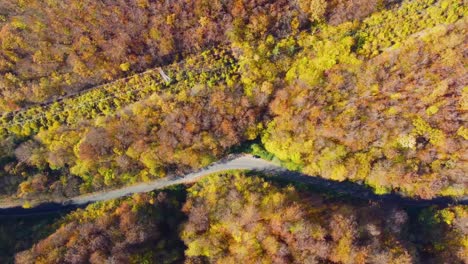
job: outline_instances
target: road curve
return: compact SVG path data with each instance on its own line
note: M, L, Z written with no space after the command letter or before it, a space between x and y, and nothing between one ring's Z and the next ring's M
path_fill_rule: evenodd
M181 177L168 177L148 182L123 187L119 189L103 191L74 197L59 203L54 203L53 207L57 209L73 206L82 206L93 202L109 200L130 195L136 193L142 193L164 188L172 185L192 183L203 177L211 174L229 170L246 170L261 171L266 175L288 181L292 181L301 183L316 187L321 191L331 193L335 195L343 195L355 198L396 204L402 206L429 206L433 205L444 206L455 204L468 204L468 197L463 197L455 199L450 197L440 197L428 200L408 198L395 193L380 195L375 194L371 189L363 185L347 181L343 182L339 182L313 176L305 175L299 172L289 171L280 166L268 161L248 155L227 158L195 172L187 174ZM14 212L32 210L19 208L20 204L0 204L0 215L6 215L10 209ZM49 203L46 202L37 206L47 208ZM34 211L43 211L38 208Z
M250 155L243 155L241 156L227 158L212 164L198 171L187 174L182 177L178 177L172 176L160 179L157 179L150 182L144 182L133 185L125 186L121 188L112 190L106 190L82 195L59 201L46 201L39 204L35 204L35 207L39 207L43 204L62 204L67 206L74 205L78 206L95 202L109 200L130 195L136 193L140 193L149 192L153 190L160 189L173 185L189 183L197 181L200 178L207 175L228 170L254 170L259 171L266 170L281 169L282 168L268 161L254 157ZM17 208L22 206L22 202L17 201L13 202L0 203L0 210L5 210L13 208Z
M230 170L262 170L279 169L279 167L265 160L256 158L250 155L245 155L223 162L219 162L211 165L199 171L187 174L182 177L176 178L169 177L146 183L141 183L114 190L89 194L80 196L70 199L69 203L71 204L80 205L98 201L109 200L129 195L135 193L140 193L149 192L156 189L161 189L172 185L183 184L194 182L204 176L215 173Z

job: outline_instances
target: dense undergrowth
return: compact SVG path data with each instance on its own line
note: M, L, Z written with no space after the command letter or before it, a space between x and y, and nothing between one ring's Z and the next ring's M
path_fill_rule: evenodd
M24 111L4 113L0 123L0 138L4 139L11 135L22 138L36 134L39 130L63 124L72 125L84 120L109 115L130 104L146 98L153 93L159 93L166 90L176 93L180 89L200 83L204 83L211 87L222 79L233 83L235 70L234 59L224 50L212 49L196 56L192 56L183 61L164 67L164 73L171 77L171 82L165 82L156 68L140 74L131 76L127 79L120 79L115 82L91 89L75 96L68 97L48 103L44 106L40 105L29 107Z

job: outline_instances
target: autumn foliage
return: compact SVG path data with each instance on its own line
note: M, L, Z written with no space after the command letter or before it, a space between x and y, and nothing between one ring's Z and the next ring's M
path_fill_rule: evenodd
M413 248L402 240L402 231L407 220L405 212L398 209L382 210L376 207L358 206L347 204L326 202L321 197L298 192L292 187L280 188L257 177L247 177L240 173L210 177L190 188L187 202L183 209L188 215L188 221L181 236L187 245L186 256L196 259L206 259L210 263L235 263L242 262L255 263L263 261L269 263L313 263L317 262L348 263L412 263L415 259Z
M39 201L62 198L183 174L203 167L235 151L248 149L289 169L339 182L348 181L369 186L378 194L392 193L411 199L466 196L468 133L467 17L468 7L464 0L275 0L151 0L103 1L53 0L0 0L0 200ZM293 187L271 182L251 172L228 172L206 178L184 190L156 192L94 204L72 213L56 224L56 232L15 257L17 263L257 263L467 263L467 209L464 205L426 208L402 208L397 205L320 195L306 191L305 186Z
M174 197L167 197L167 193L159 193L154 195L136 195L131 198L92 205L83 210L79 210L70 214L62 221L54 234L36 244L31 250L20 253L16 257L16 263L96 263L112 262L117 263L172 263L183 259L182 251L183 246L176 236L179 222L182 216L178 210L178 200Z
M467 173L465 163L464 153L467 148L464 119L466 88L464 62L466 58L464 51L466 21L450 26L440 26L423 33L424 37L412 38L398 48L387 51L369 61L351 66L346 63L338 64L325 71L320 83L316 83L315 77L301 74L285 88L277 92L270 108L274 117L263 138L266 148L281 159L297 164L306 173L340 181L347 179L366 182L380 192L396 190L406 194L429 198L438 195L466 195L465 177ZM440 42L441 37L448 41Z
M352 263L466 263L467 251L465 226L468 216L466 206L455 206L444 208L401 208L397 205L329 197L291 186L280 185L257 176L251 172L247 175L242 172L227 172L205 178L187 189L187 195L184 206L184 190L180 188L98 203L73 212L57 223L55 233L40 241L30 249L16 255L16 263L204 263Z
M230 32L242 30L253 37L260 37L268 32L278 34L287 34L291 31L289 24L296 9L294 5L288 1L188 1L164 1L136 0L120 2L112 1L33 1L1 0L0 8L0 110L14 109L32 102L40 102L53 96L69 93L122 76L127 72L138 71L176 59L177 55L197 52L219 44L227 43Z

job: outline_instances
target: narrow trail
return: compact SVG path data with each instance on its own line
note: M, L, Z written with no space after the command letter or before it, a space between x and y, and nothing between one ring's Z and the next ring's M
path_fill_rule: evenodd
M45 212L67 210L73 207L81 207L87 204L99 201L104 201L127 196L136 193L142 193L165 188L173 185L193 183L205 176L215 173L231 170L250 170L260 172L269 178L301 183L312 186L326 192L339 196L346 196L354 198L378 202L390 203L401 206L425 207L434 205L441 206L446 206L454 204L468 204L468 196L462 197L456 199L449 197L440 197L428 200L408 198L394 193L382 195L375 194L372 190L365 186L356 183L348 182L339 182L307 175L293 171L289 171L271 162L248 155L243 155L220 161L198 171L180 177L172 176L146 183L141 183L134 185L123 187L119 189L103 191L79 196L57 203L45 203L31 209L22 209L20 203L14 204L0 204L0 216L15 215L27 215L29 211L34 214L40 214Z

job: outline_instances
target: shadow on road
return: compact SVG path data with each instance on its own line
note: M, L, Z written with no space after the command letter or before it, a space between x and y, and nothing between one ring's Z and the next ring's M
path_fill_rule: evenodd
M468 205L468 198L464 197L457 199L450 197L440 197L432 199L417 199L405 197L398 193L392 193L380 195L374 193L372 189L362 184L346 181L340 182L313 176L306 175L295 171L290 171L268 161L260 159L247 155L242 156L233 156L228 159L220 161L194 173L187 174L183 177L179 179L166 178L155 181L150 187L146 186L131 186L96 194L101 198L97 200L107 200L127 196L133 193L142 192L148 192L152 190L164 188L174 185L186 184L205 176L227 170L242 170L253 171L248 175L257 175L262 176L269 180L278 181L284 184L296 183L305 186L308 190L312 192L325 194L330 197L342 198L397 205L403 207L425 207L432 206L445 207L458 204ZM20 207L14 207L6 209L0 209L0 217L11 216L26 216L47 214L53 212L72 210L85 207L95 198L89 198L78 205L71 200L67 204L55 203L51 203L41 204L33 208L27 209ZM115 192L117 196L108 196Z
M5 209L0 209L0 219L17 217L46 215L58 212L69 212L75 210L79 208L83 208L87 206L87 204L83 205L76 205L68 204L70 205L59 203L44 203L46 204L41 204L35 207L26 209L22 207L16 207Z

